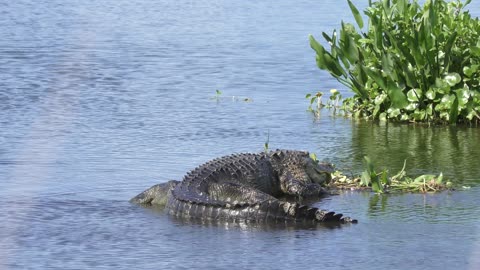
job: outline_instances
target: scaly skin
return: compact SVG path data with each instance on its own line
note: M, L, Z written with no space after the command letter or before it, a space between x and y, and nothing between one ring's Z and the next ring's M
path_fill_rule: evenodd
M133 198L130 202L149 205L164 205L169 214L177 216L227 220L253 220L257 221L282 220L325 222L356 223L357 221L347 217L342 218L342 215L297 203L304 198L317 197L327 193L321 184L330 180L330 173L334 171L330 165L315 162L309 156L308 152L284 150L277 150L266 153L250 153L236 154L215 159L204 164L189 172L181 182L173 180L150 188ZM297 197L297 202L288 202L277 199L284 196Z

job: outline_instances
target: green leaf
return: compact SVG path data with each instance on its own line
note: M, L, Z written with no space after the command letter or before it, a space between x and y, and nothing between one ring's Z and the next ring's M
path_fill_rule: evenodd
M380 112L379 119L381 121L386 121L387 119L387 113L386 112L382 112L381 114Z
M452 124L457 122L458 116L458 105L459 103L457 97L456 99L454 95L452 95L454 99L454 101L450 109L449 118L450 116L450 123Z
M455 95L451 94L449 95L444 95L441 100L441 103L438 105L444 105L446 107L450 108L452 106L455 99Z
M417 87L418 83L416 78L413 72L409 70L408 65L401 65L402 67L403 72L405 76L405 81L407 85L408 86L412 88Z
M465 66L463 69L463 73L468 77L472 77L472 76L478 69L478 65L473 65L471 66Z
M374 166L371 160L368 156L365 156L364 159L364 164L368 173L371 174L374 172Z
M470 90L466 89L459 89L455 91L457 96L458 104L459 108L462 109L464 108L468 101L470 97Z
M370 182L371 182L370 179L370 175L367 171L363 171L361 175L361 185L364 186L369 186Z
M360 14L358 10L353 4L350 0L348 0L348 3L352 13L359 27L359 28L363 28L364 23L363 22L362 16Z
M457 73L454 72L447 74L444 79L448 84L450 86L454 86L460 82L461 80L461 76Z
M375 70L373 70L364 66L361 66L362 70L367 74L367 76L371 77L380 88L385 89L386 89L386 84L384 78Z
M416 109L413 113L413 118L417 121L422 121L424 120L426 116L426 112L423 110Z
M380 105L381 104L386 100L387 96L385 93L382 93L375 97L374 103L377 105Z
M426 114L429 118L430 117L433 115L433 104L429 104L426 109Z
M376 176L374 180L373 178L371 182L372 188L372 190L377 193L383 193L383 188L382 183L381 185L378 175L377 178Z
M337 59L334 59L332 55L326 51L322 45L318 43L312 35L309 35L309 39L311 48L315 50L317 54L316 60L317 64L320 69L327 70L333 75L336 77L345 76L347 75L345 71L336 60Z
M413 182L418 183L422 183L427 182L435 178L437 176L429 174L424 174L426 175L421 175L417 177L413 180Z
M436 182L438 184L442 184L443 180L443 173L440 173L436 179L435 183Z
M322 32L322 35L325 39L326 40L328 41L326 42L333 43L332 37L331 39L325 32Z
M357 62L359 57L359 53L356 45L353 39L350 35L345 29L346 25L342 23L342 30L340 34L342 42L343 42L342 50L343 54L349 61L352 64Z
M449 64L451 63L450 58L451 60L451 50L455 40L456 40L457 34L457 32L454 32L450 37L448 40L444 50L445 54L444 69L448 70Z
M396 108L389 108L387 111L388 115L389 113L389 118L396 118L399 114L400 116L401 112L400 109Z
M474 56L479 57L480 57L480 47L478 46L472 46L471 48L470 46L470 51Z
M416 109L417 109L418 105L418 103L412 102L413 103L409 103L404 109L408 111L412 111Z
M336 77L347 76L347 73L333 57L330 53L326 52L325 52L324 56L324 60L327 68L330 73Z
M420 100L422 96L422 91L419 89L412 89L407 92L407 97L408 101L412 102L416 102L420 101Z
M309 38L311 48L315 50L317 54L323 54L324 52L325 51L323 46L319 44L313 36L310 33Z
M390 184L390 181L388 177L388 172L387 170L383 170L381 177L381 182L383 185L387 185Z
M431 100L434 100L436 96L436 94L434 90L430 88L426 93L426 97Z
M382 68L385 73L390 76L395 72L393 68L393 61L391 55L388 53L384 53L386 54L382 54Z
M408 101L407 98L403 92L397 85L393 83L389 83L388 86L388 93L387 93L392 103L392 107L401 109L408 105Z

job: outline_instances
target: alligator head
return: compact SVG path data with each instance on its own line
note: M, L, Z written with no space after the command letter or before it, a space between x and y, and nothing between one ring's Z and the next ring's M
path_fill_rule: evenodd
M323 162L319 162L308 157L308 159L305 163L305 169L307 174L313 183L316 183L322 185L327 184L331 181L332 177L332 174L334 171L333 165L329 163Z
M153 186L131 199L130 202L140 204L150 205L154 204L159 205L166 205L168 199L169 193L179 182L175 180L171 180L165 183L159 184Z
M322 185L327 184L331 179L331 175L334 171L333 165L328 163L316 161L311 158L309 152L303 151L279 150L271 152L271 156L277 160L277 164L282 167L293 173L297 179L309 183L314 183Z

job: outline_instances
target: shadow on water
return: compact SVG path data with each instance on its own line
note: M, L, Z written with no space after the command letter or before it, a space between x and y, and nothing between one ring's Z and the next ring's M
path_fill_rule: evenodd
M408 175L416 175L430 173L436 174L442 172L451 180L464 183L473 182L480 183L480 168L478 164L480 153L480 132L477 127L431 126L388 124L379 124L368 122L355 122L352 131L351 157L356 167L360 166L359 162L365 156L369 156L378 168L388 168L392 174L402 169L405 159L407 163L406 169ZM360 171L361 167L353 169Z

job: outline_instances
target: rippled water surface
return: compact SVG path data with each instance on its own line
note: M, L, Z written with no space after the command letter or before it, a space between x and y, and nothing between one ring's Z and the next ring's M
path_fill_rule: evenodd
M297 1L289 3L269 1L92 1L19 1L0 2L0 226L0 269L279 269L476 269L480 269L479 182L480 132L478 128L424 127L401 125L378 125L331 118L327 111L316 121L306 112L305 93L342 87L317 69L306 36L337 28L341 20L352 21L345 1ZM186 171L212 158L235 152L262 150L268 133L271 148L306 149L335 164L344 171L360 172L363 155L370 155L381 168L401 169L404 159L411 174L442 172L454 181L472 188L438 195L399 195L379 196L368 193L349 192L326 198L315 205L347 214L361 221L357 225L337 227L305 227L281 224L245 224L205 223L168 217L160 210L142 208L128 203L128 199L151 185L171 179L180 179ZM480 14L479 4L473 3L470 8L474 15ZM223 94L219 100L211 99L218 88ZM359 8L365 7L367 1L355 1Z

